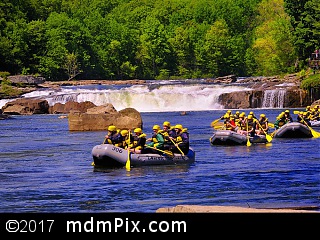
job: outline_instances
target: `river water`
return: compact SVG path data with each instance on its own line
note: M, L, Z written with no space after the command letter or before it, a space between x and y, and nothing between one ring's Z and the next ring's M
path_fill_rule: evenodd
M185 166L157 166L133 168L129 172L124 169L96 169L91 165L92 161L91 151L94 145L102 143L106 132L102 131L82 132L69 132L67 118L59 118L60 115L48 115L14 116L10 119L1 121L0 159L1 163L0 178L0 213L71 213L130 212L153 213L159 208L187 204L249 207L256 208L267 208L313 206L320 207L320 159L319 152L320 138L300 139L273 139L272 143L247 146L212 146L209 141L212 131L210 123L221 116L226 110L218 109L214 110L188 111L186 115L181 115L179 111L161 112L141 112L145 133L150 136L152 126L167 121L176 124L180 123L189 130L191 146L196 150L196 160L194 164ZM264 112L272 123L283 109L244 109L245 113L253 110L256 115Z

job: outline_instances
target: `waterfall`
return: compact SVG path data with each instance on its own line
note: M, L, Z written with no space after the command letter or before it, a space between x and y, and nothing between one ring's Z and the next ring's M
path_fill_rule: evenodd
M110 103L119 111L125 108L134 108L140 112L159 112L182 111L197 111L223 109L223 107L219 102L219 96L223 93L228 93L236 91L252 90L244 86L219 84L209 84L201 82L191 82L189 81L174 83L166 81L157 81L149 84L141 85L122 85L118 86L112 85L106 85L64 86L58 89L43 89L24 94L23 97L28 98L39 98L47 100L49 105L52 106L57 103L64 104L69 101L82 102L89 101L99 106Z
M224 108L219 101L219 96L224 93L228 93L242 91L251 91L252 89L240 84L214 84L201 81L179 80L181 81L151 81L147 84L125 85L99 85L95 84L91 85L67 86L63 86L58 89L40 89L23 95L22 98L29 98L44 99L48 101L49 106L59 103L64 104L69 101L82 102L89 101L99 106L109 103L113 105L116 110L119 111L125 108L134 108L140 112L156 112L187 111L219 110ZM283 108L285 104L285 98L286 90L282 88L278 89L264 91L263 98L259 96L253 96L254 106L264 108ZM13 99L0 99L0 108L9 101Z
M284 106L284 102L285 98L286 90L282 89L277 89L273 90L265 90L264 93L264 97L262 103L262 108L283 108Z

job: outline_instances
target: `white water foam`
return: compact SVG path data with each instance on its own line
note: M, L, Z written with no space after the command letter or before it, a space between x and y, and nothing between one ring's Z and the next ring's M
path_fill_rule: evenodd
M78 87L74 86L72 88L68 87L63 87L58 90L49 89L45 90L39 90L22 95L26 98L37 98L46 99L51 107L58 102L64 104L69 101L82 102L89 101L99 106L110 103L119 111L125 108L134 108L140 112L159 112L182 111L197 111L223 109L223 106L218 103L218 99L221 94L237 91L252 90L246 87L231 85L203 84L164 84L162 82L159 84L137 85L119 87L111 89L107 87L103 90L101 85L97 86ZM1 108L7 101L2 100L0 106Z
M262 104L262 108L283 108L284 100L286 92L286 90L284 89L276 89L274 90L267 90L264 92L264 96Z

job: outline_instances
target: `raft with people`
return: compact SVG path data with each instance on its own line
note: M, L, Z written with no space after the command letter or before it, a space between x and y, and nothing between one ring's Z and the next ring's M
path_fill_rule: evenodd
M128 169L134 167L152 165L167 165L190 164L195 162L195 152L189 145L189 134L186 128L179 124L171 126L170 122L166 121L163 124L163 130L159 125L155 124L152 128L153 133L151 137L147 139L141 128L135 128L132 134L131 130L125 129L119 130L113 125L108 126L108 132L103 143L93 147L92 154L94 162L91 164L97 167L115 168L124 166Z
M311 138L314 136L313 135L309 127L304 124L297 122L288 122L276 130L272 133L272 137L277 138Z
M314 120L319 117L318 112L319 114L319 107L318 105L313 109L309 106L306 107L306 111L293 111L293 113L297 115L296 121L294 121L290 114L290 110L286 110L278 115L274 124L275 130L271 135L272 137L277 138L316 138L320 137L320 133L311 128L311 119Z
M229 130L216 130L210 138L210 143L213 145L247 145L248 141L252 144L256 144L260 143L264 144L268 142L265 135L255 135L252 137L237 133L237 132Z
M93 164L95 167L112 168L120 168L125 167L128 161L130 161L130 166L133 167L147 166L156 165L170 165L187 164L191 164L195 162L195 151L190 147L187 154L175 153L163 151L158 153L134 154L127 150L110 144L101 144L93 147L92 152L93 160Z
M213 135L209 138L211 145L245 145L249 146L252 144L264 144L272 141L271 136L267 133L269 129L268 120L265 114L261 114L259 119L255 116L252 110L247 116L245 112L240 113L238 110L235 114L232 114L231 110L228 110L225 114L211 123L211 127L215 128L213 129ZM223 123L218 121L223 120Z
M293 111L293 113L297 115L295 122L288 109L282 112L276 117L276 121L274 123L270 123L266 115L262 113L259 118L255 116L252 110L247 116L245 112L240 113L238 110L234 115L230 109L223 116L213 121L210 126L214 128L213 134L210 138L210 143L213 145L245 145L249 146L253 143L264 143L271 142L275 138L320 138L320 133L312 129L312 121L319 121L320 113L318 104L313 108L307 106L305 111ZM271 128L275 129L272 133L268 134ZM218 121L223 120L223 123Z

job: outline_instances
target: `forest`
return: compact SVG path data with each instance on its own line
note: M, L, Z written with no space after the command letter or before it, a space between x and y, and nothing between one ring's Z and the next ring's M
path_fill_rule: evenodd
M320 0L314 0L44 0L0 0L0 75L29 74L43 76L48 80L55 81L75 79L160 79L213 78L233 74L237 76L271 76L298 72L306 69L310 56L316 49L320 49Z

